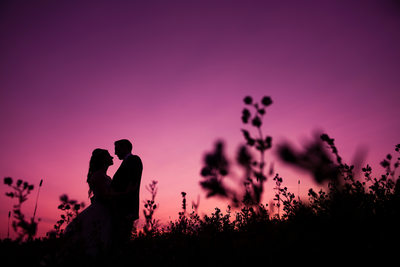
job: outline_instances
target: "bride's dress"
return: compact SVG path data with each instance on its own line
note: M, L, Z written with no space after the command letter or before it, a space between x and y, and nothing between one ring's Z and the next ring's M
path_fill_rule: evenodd
M106 196L111 189L111 178L105 174L99 173L95 173L89 178L88 182L93 192L93 196L91 199L91 205L84 210L66 227L65 236L69 242L75 243L79 245L79 247L83 248L86 254L90 256L97 256L111 246L111 236L112 232L110 203Z

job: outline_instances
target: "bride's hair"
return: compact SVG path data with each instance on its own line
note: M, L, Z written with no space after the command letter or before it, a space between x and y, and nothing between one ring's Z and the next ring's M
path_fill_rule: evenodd
M90 177L97 171L104 167L105 161L108 155L109 157L109 152L107 151L108 150L96 148L92 153L89 164L89 168L87 176L87 181L89 185L89 192L88 190L89 199L92 195L93 191L89 182Z

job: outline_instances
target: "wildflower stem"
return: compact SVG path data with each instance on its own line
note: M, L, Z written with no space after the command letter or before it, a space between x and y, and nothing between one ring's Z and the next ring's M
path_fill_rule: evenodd
M11 238L10 237L10 223L11 211L9 211L8 216L8 228L7 239Z
M43 180L42 178L41 181L40 180L37 196L35 206L33 216L32 221L34 221L37 209L38 200L41 186L42 186Z
M300 203L300 178L298 181L298 200Z
M260 173L263 173L265 163L264 152L265 154L264 146L264 144L261 148L260 153L260 158L261 156L260 163ZM259 136L260 140L264 140L264 139L261 127L258 127Z

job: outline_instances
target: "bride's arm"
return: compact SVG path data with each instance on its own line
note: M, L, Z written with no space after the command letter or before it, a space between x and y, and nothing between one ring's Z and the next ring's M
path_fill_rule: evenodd
M92 178L93 193L98 197L105 200L109 200L113 195L113 192L110 187L105 176L101 174L95 174Z
M124 191L116 191L111 188L106 192L104 196L109 199L116 199L130 195L139 185L136 182L135 184L131 182Z

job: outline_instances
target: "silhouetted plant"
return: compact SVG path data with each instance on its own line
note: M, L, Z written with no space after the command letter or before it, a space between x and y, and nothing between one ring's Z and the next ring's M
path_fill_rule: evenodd
M223 183L223 179L229 174L229 162L225 154L224 147L224 143L221 141L217 141L215 145L214 151L210 152L205 155L204 160L205 167L203 167L201 171L201 175L203 176L204 180L200 182L201 187L207 192L207 197L218 196L231 199L235 202L237 202L236 194L231 190Z
M228 204L228 206L225 214L222 213L221 209L217 208L215 208L215 212L210 214L212 215L211 216L205 215L204 216L202 220L200 221L201 231L208 234L213 234L221 232L231 232L235 230L235 222L231 220L231 208Z
M322 134L320 137L322 141L326 143L329 147L336 158L336 161L338 165L338 169L339 173L343 178L344 181L353 181L354 179L354 175L353 171L354 169L354 165L348 165L342 161L342 157L339 155L338 150L334 143L334 139L329 137L327 134Z
M197 200L196 202L192 201L192 209L195 210L193 211L197 213L200 203L200 195L198 195Z
M283 180L280 176L279 178L279 174L276 174L274 178L272 179L275 181L276 187L274 188L276 191L275 197L274 199L276 202L275 206L278 208L278 214L277 212L278 219L280 219L280 215L281 199L282 190L281 188L281 184L283 181Z
M182 200L182 206L181 204L182 210L178 213L179 215L178 220L175 222L170 222L169 231L179 234L189 234L194 229L191 229L189 220L186 215L186 192L181 192Z
M28 183L28 182L18 179L14 185L13 180L11 177L4 177L4 184L10 187L12 190L11 192L7 192L6 195L11 198L16 198L18 202L13 205L13 217L14 219L12 223L13 230L17 233L17 242L23 241L26 238L31 241L36 234L38 223L33 216L30 220L25 220L25 216L22 212L21 208L23 203L27 200L29 195L34 188L34 185Z
M38 202L40 191L40 189L43 183L43 179L41 179L39 185L39 187L36 199L34 211L33 216L33 222L35 219L37 208Z
M10 223L11 215L11 211L9 211L8 214L8 218L7 233L7 239L10 239Z
M229 188L222 180L230 174L229 171L230 164L224 153L224 143L220 141L216 143L214 151L205 155L204 159L205 167L202 167L201 174L205 179L199 183L207 193L207 197L216 196L222 197L230 200L234 206L238 206L242 203L249 206L256 205L260 203L265 181L267 180L267 175L265 171L266 164L265 159L265 152L272 147L272 137L264 135L262 130L263 118L266 113L266 108L272 104L271 98L266 96L262 98L261 103L255 103L250 95L244 98L245 107L242 112L242 122L249 125L249 121L257 134L253 134L248 130L242 128L242 132L247 145L240 146L236 159L238 166L244 169L244 177L241 183L244 187L244 194L240 193L240 190L236 190ZM249 151L253 149L260 153L259 160L255 159ZM269 175L273 174L273 168L271 163Z
M245 232L249 231L251 229L258 228L261 226L265 226L270 220L268 211L266 206L260 203L257 207L247 206L242 207L242 208L239 213L238 211L236 214L234 223L236 231Z
M203 221L197 213L196 207L192 205L192 210L189 215L187 211L187 207L186 192L181 192L182 199L181 210L178 214L179 215L177 220L173 222L171 221L167 229L167 232L180 235L197 235L202 227ZM199 204L199 198L197 202Z
M386 170L386 175L391 177L393 181L395 178L395 173L398 168L400 164L400 157L397 157L396 161L392 164L392 160L393 158L391 154L387 154L386 158L385 159L381 161L380 165ZM400 153L400 144L398 144L397 146L396 144L395 151L399 153Z
M186 206L187 208L186 199L186 192L181 192L182 198L182 210L183 214L186 214Z
M267 179L267 176L264 170L266 166L265 157L265 152L272 147L272 136L264 136L262 129L263 118L266 113L266 108L272 104L271 97L265 96L262 98L261 103L255 103L251 96L246 96L244 99L244 104L248 106L242 110L242 122L247 125L251 120L251 126L255 127L256 134L251 134L249 130L243 129L241 130L246 141L246 146L241 147L238 154L237 160L240 166L242 166L245 170L244 187L245 185L245 195L243 199L243 202L248 205L258 205L260 202L264 187L264 183ZM259 160L254 160L251 155L247 150L253 148L260 153ZM254 109L253 110L253 114L247 107ZM271 164L270 175L273 172Z
M159 225L159 221L153 218L155 210L159 207L156 203L155 205L155 199L157 192L157 184L158 182L153 180L146 188L150 193L151 194L151 198L150 200L146 200L145 203L143 212L145 217L145 225L143 229L144 229L145 234L149 235L153 235L157 230Z
M69 199L68 195L64 194L60 196L60 199L61 203L58 207L59 210L63 211L63 214L59 215L61 219L57 221L53 228L54 228L54 230L47 233L48 237L59 237L63 234L65 227L62 226L67 225L79 214L79 213L81 209L85 207L85 203L84 202L78 203L78 201L77 200Z
M362 169L364 180L356 179L353 174L353 167L343 163L331 138L326 134L321 136L322 141L327 142L336 158L338 165L336 165L338 173L337 178L329 181L327 193L322 189L317 193L311 188L308 193L309 199L308 208L313 214L321 218L331 218L351 221L356 220L357 222L364 221L368 221L372 218L378 218L382 219L390 215L391 218L399 219L400 212L398 207L400 196L400 192L395 189L399 183L400 177L395 178L395 172L391 171L396 169L395 165L398 160L393 164L393 168L389 167L391 156L386 156L383 166L386 172L378 178L371 177L372 169L369 164ZM297 216L299 206L305 207L304 203L298 203L293 200L293 204L287 205L286 213ZM288 194L288 200L294 199L294 196ZM293 207L295 212L290 211ZM332 163L328 162L329 166Z
M324 137L316 137L315 140L304 146L304 151L299 151L289 144L288 143L279 145L278 148L278 155L280 159L287 163L291 165L309 172L317 183L321 184L327 181L332 182L337 180L340 174L340 169L339 165L335 164L331 158L329 153L321 141L326 141L327 135L322 135ZM341 162L341 158L337 156L337 161Z

